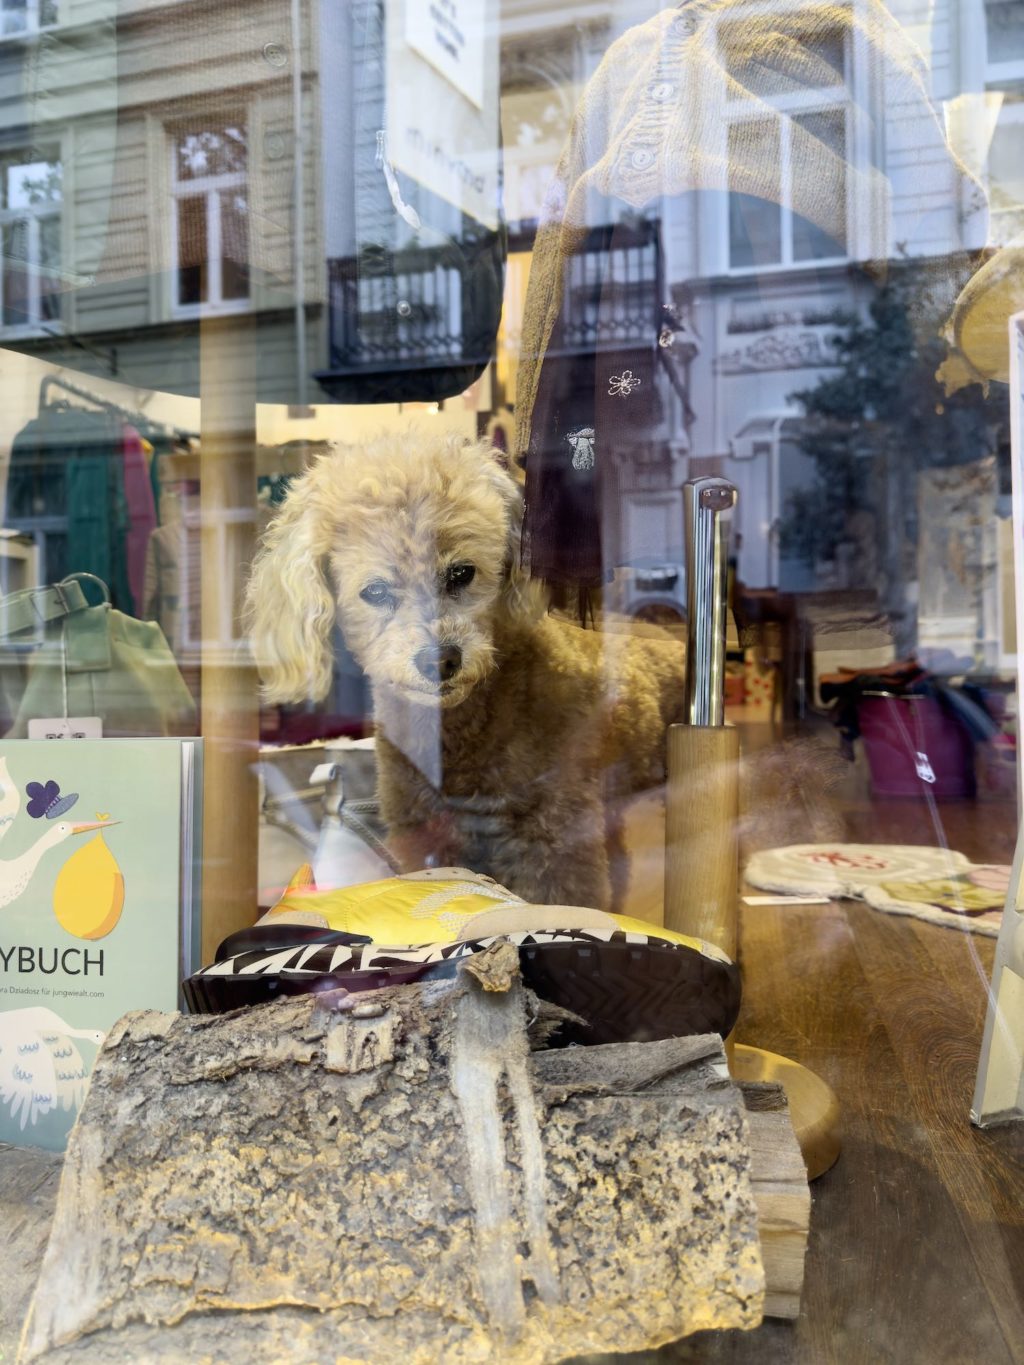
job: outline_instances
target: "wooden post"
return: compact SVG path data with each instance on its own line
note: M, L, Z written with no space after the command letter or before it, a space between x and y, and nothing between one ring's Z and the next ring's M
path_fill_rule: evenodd
M735 505L736 489L724 479L710 476L688 480L683 489L687 598L687 666L685 696L686 723L668 727L667 745L666 860L665 926L710 942L736 960L738 847L737 837L739 748L737 732L725 726L724 700L727 593L727 537L722 517Z
M678 724L668 728L668 779L666 803L666 853L665 924L670 929L709 941L736 960L737 936L738 814L739 731L727 726L694 726Z
M224 936L255 921L257 900L258 788L255 770L258 748L258 686L255 668L244 646L240 618L245 574L254 549L256 484L255 451L256 340L251 316L203 319L200 324L201 465L201 729L204 739L204 794L202 890L202 958L209 963Z

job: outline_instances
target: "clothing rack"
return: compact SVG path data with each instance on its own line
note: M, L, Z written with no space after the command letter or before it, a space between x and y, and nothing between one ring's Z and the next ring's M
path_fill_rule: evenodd
M39 397L39 409L49 406L48 400L51 389L58 388L83 400L117 415L145 435L145 429L187 443L197 440L197 433L191 433L169 424L157 421L141 413L135 412L77 385L58 374L48 374L41 379Z

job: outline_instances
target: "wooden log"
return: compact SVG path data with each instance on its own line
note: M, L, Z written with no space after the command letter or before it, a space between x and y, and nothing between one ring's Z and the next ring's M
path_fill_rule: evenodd
M751 1186L757 1213L765 1280L765 1317L795 1320L800 1309L811 1199L806 1174L781 1085L739 1085L747 1108L751 1164ZM53 1216L62 1156L33 1148L19 1149L0 1144L0 1224L5 1228L10 1272L0 1282L0 1360L14 1358L22 1322L39 1272Z
M795 1320L799 1315L812 1200L806 1170L788 1109L785 1092L779 1084L739 1084L746 1105L750 1138L752 1188L757 1211L766 1289L764 1316Z
M22 1323L37 1279L51 1225L62 1161L60 1154L33 1148L18 1148L0 1142L0 1225L3 1229L5 1252L5 1270L0 1279L0 1362L12 1361L15 1357Z
M764 1294L744 1104L728 1077L718 1037L529 1053L527 1020L534 1007L519 983L515 950L500 944L456 979L358 996L301 997L231 1015L193 1018L147 1013L125 1016L104 1045L68 1153L53 1228L22 1344L22 1361L77 1362L286 1359L290 1362L485 1362L538 1365L585 1352L649 1349L703 1328L756 1326Z

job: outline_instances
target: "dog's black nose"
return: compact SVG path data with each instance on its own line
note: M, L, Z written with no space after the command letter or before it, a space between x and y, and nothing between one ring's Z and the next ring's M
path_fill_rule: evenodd
M420 650L414 657L414 662L419 672L431 682L442 682L450 680L460 671L462 663L462 654L458 646L446 645L441 647L427 646Z

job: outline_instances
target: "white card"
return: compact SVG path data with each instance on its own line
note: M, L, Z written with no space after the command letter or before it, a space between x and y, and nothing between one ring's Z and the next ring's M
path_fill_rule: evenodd
M95 739L102 738L103 723L101 717L53 718L34 719L28 721L28 739Z

